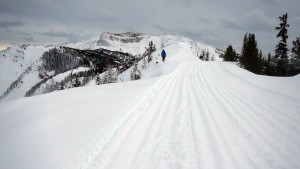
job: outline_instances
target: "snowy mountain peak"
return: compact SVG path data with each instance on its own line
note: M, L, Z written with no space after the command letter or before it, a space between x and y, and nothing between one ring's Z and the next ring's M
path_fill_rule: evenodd
M104 32L100 34L95 36L88 40L82 42L76 43L72 43L62 46L66 46L79 49L91 49L108 48L115 44L120 43L138 43L148 35L141 33L125 32L127 33L116 33Z
M156 49L161 50L165 47L170 46L178 45L178 42L182 42L188 44L196 53L205 50L211 54L215 54L219 56L222 52L214 47L197 41L195 41L189 38L177 36L166 34L157 35L153 35L142 33L135 33L131 32L121 33L116 33L104 32L84 42L74 43L63 45L69 47L83 50L90 49L92 50L102 48L107 49L113 51L119 51L129 53L135 55L142 54L145 50L145 48L151 40L156 45Z

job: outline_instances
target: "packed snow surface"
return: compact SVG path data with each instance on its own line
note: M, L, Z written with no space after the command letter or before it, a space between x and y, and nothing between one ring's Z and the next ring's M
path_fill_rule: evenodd
M300 147L300 76L284 78L258 76L240 68L235 63L219 62L203 62L193 55L191 47L178 42L178 49L171 55L167 55L167 62L150 65L143 80L121 83L71 89L33 97L20 99L0 104L0 169L51 169L55 168L78 169L139 169L143 168L152 169L192 169L196 168L215 169L300 169ZM149 69L155 71L154 76L150 75Z

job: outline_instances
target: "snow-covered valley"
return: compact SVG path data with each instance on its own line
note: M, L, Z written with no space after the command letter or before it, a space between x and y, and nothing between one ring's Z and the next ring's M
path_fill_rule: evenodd
M143 72L142 80L94 86L81 87L0 103L0 168L19 169L51 169L55 168L78 169L89 169L93 168L110 169L138 169L142 168L173 169L203 168L218 169L222 168L227 169L272 169L276 168L295 169L300 168L298 160L300 156L300 76L288 77L270 77L256 75L238 67L235 62L205 62L198 59L194 44L185 38L165 46L168 54L165 64L161 62L157 52L153 60ZM125 71L122 75L124 80L129 73ZM127 45L123 50L129 49Z

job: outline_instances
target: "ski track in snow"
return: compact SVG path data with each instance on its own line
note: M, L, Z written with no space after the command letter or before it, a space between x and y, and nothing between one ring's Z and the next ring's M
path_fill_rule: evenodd
M217 62L205 62L191 63L187 62L182 64L170 74L163 77L157 83L131 112L129 112L107 133L106 137L99 136L95 138L79 156L71 162L67 168L94 169L139 169L143 168L156 169L185 169L189 168L218 169L250 169L254 168L269 169L285 168L292 169L300 168L299 160L300 156L300 120L299 107L300 99L258 87L233 74Z

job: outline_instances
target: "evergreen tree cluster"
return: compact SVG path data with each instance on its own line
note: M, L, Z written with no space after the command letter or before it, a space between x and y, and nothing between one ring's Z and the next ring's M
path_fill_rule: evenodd
M296 74L300 73L300 37L297 37L296 40L295 40L292 42L293 46L291 50L292 54L290 62L292 70L291 69L292 74Z
M279 17L280 22L279 26L274 29L279 31L276 38L281 38L275 49L275 54L273 57L270 53L266 56L263 56L262 51L258 49L256 40L255 39L255 35L250 33L246 33L243 40L243 44L241 53L241 57L239 58L239 62L240 66L252 72L257 74L261 74L273 76L291 76L296 75L300 73L300 41L298 36L292 43L294 45L291 49L291 55L288 54L289 49L288 48L287 41L288 37L287 32L287 28L290 26L287 23L288 14L283 14L285 15ZM224 60L227 60L227 58L224 54ZM230 51L229 46L227 49Z
M43 63L42 65L42 69L45 71L54 71L56 75L57 74L67 71L73 68L73 67L77 67L81 65L83 65L83 58L79 57L75 57L79 55L76 51L77 50L68 50L68 48L65 48L61 47L59 48L55 48L51 49L43 54L42 58L41 58Z
M138 58L127 53L120 52L116 51L112 51L104 49L88 50L82 50L65 47L60 47L51 49L43 54L42 61L42 66L40 72L43 76L47 72L53 71L57 74L62 73L66 71L80 67L87 67L92 68L95 74L104 72L107 65L112 65L119 68L123 71L127 69L133 65L140 58Z

